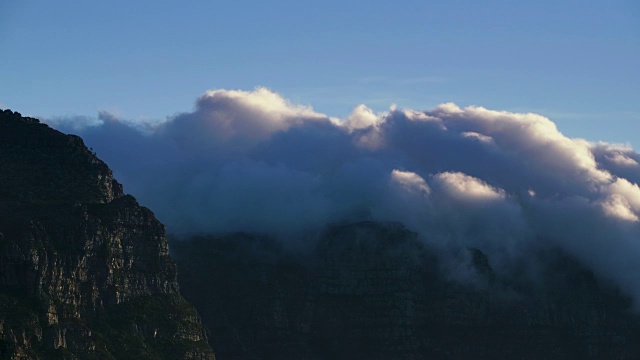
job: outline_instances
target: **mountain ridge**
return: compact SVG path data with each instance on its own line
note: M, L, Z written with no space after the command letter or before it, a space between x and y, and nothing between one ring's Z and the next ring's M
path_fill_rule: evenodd
M467 278L455 277L443 263L443 256L432 249L427 242L401 224L368 221L330 226L315 241L315 250L299 253L274 238L262 234L240 233L218 236L200 236L189 239L171 239L172 252L180 268L179 281L184 295L202 314L204 323L212 332L212 346L219 357L226 359L409 359L637 359L640 355L640 316L632 311L632 301L607 282L598 278L586 267L559 249L551 249L530 254L541 269L533 275L525 270L495 271L490 260L479 248L460 249L458 268Z

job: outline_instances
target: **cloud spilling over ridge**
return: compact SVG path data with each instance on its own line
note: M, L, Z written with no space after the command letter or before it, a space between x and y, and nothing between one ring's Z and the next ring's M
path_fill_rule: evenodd
M330 222L371 219L401 221L433 245L439 248L473 246L485 251L496 264L509 264L531 248L558 246L578 257L640 300L640 159L640 155L627 146L568 138L558 131L554 123L543 116L490 110L475 106L461 108L449 102L427 111L392 108L378 115L361 104L346 119L335 119L316 112L310 107L293 104L270 90L259 87L253 91L212 90L199 97L194 111L176 115L161 123L141 124L101 113L98 121L51 120L53 126L81 135L111 167L129 192L152 209L171 231L184 234L205 232L256 231L284 234L317 229Z

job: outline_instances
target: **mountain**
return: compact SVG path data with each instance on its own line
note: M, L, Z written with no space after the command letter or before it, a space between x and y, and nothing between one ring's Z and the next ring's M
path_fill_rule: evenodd
M556 248L531 253L521 267L498 272L484 253L477 249L460 249L455 271L445 258L399 223L360 222L332 226L315 239L305 239L315 245L305 249L297 249L264 235L244 233L171 240L173 255L180 268L179 280L184 296L198 309L211 332L212 346L221 359L510 359L640 359L640 317L632 311L631 301L576 260Z
M133 197L125 194L107 166L76 136L62 134L33 119L8 110L0 112L0 359L215 359L214 355L207 342L206 332L196 311L179 293L176 266L170 257L164 227L150 210L139 205Z

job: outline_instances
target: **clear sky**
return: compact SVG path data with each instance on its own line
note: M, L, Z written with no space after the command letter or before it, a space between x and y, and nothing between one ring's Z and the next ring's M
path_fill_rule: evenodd
M26 115L52 117L75 115L95 116L102 109L126 118L161 118L192 109L195 99L207 89L249 89L264 85L296 103L312 105L316 111L342 118L361 102L379 112L393 104L414 109L429 109L440 103L452 101L461 106L480 105L491 109L541 113L552 119L567 136L629 143L640 149L640 2L636 0L438 1L288 1L120 1L64 1L0 0L0 107L9 107Z

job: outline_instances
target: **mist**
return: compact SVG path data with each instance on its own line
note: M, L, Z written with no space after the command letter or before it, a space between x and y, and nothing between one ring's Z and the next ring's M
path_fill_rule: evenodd
M612 280L639 302L640 264L640 155L626 145L590 141L564 136L552 121L540 115L490 110L479 106L460 107L450 102L424 112L391 106L387 112L375 113L364 105L358 105L344 120L315 112L312 107L294 104L268 88L249 90L210 90L197 99L193 111L170 116L162 121L148 122L123 119L103 111L96 118L86 117L43 119L59 130L80 135L113 170L118 181L145 206L151 208L172 234L184 235L241 231L261 232L294 239L299 234L321 229L329 223L364 220L400 221L436 249L472 247L482 250L498 268L520 260L533 248L559 247L593 268L599 276Z

